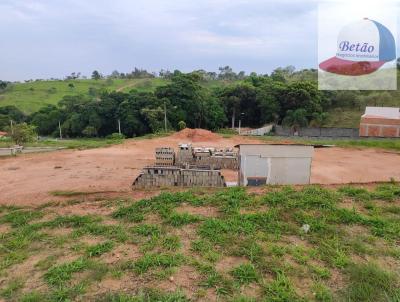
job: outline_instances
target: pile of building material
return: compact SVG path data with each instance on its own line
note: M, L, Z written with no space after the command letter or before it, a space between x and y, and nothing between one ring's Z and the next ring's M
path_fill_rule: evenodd
M208 166L212 169L238 169L238 153L231 148L219 149L208 147L198 147L194 148L189 144L181 144L180 143L176 160L176 164L184 166L189 165L195 165L204 167Z
M167 147L162 147L160 148L156 148L155 155L156 159L155 164L157 166L173 166L175 162L175 153L173 148Z
M170 167L145 167L140 175L136 179L132 185L136 188L163 187L164 186L201 187L222 187L226 186L224 178L218 170L185 169L178 167L172 166Z
M140 188L170 186L178 186L191 187L195 186L206 187L222 187L226 186L224 178L219 170L223 168L226 169L238 169L238 162L237 153L231 148L219 149L208 147L199 147L193 148L191 144L180 144L176 155L173 148L167 147L156 148L155 155L156 158L154 166L145 167L141 173L133 183L133 187Z

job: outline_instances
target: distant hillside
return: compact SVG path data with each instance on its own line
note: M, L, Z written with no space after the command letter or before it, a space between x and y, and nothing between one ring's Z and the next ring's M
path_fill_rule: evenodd
M14 105L26 113L29 114L38 110L44 105L49 104L56 104L66 95L88 94L90 91L94 92L103 89L110 91L114 90L127 92L132 89L136 89L142 91L152 91L158 86L166 84L167 80L159 78L153 79L123 79L101 80L84 80L46 81L42 81L23 83L16 83L11 85L4 91L0 93L0 107L10 105Z

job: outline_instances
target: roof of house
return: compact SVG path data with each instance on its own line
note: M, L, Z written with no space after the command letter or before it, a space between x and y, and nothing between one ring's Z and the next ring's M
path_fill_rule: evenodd
M7 134L7 132L0 131L0 136L6 136Z
M372 118L377 118L396 119L400 119L400 108L392 107L366 107L365 112L365 114L361 116L363 117Z

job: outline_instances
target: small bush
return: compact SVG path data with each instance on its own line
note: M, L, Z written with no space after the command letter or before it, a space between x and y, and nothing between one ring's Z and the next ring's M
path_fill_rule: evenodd
M117 133L113 133L111 134L106 137L107 139L116 140L121 140L126 138L124 134Z

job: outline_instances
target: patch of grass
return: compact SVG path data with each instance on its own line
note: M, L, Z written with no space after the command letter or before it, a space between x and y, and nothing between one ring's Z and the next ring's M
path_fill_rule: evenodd
M316 265L311 265L309 267L312 273L319 279L319 278L324 279L328 279L331 277L331 273L329 269Z
M164 293L157 290L151 289L145 289L140 291L138 295L132 296L128 295L124 293L109 293L103 297L99 297L95 301L102 302L188 302L190 301L183 293L178 291L169 293Z
M51 255L47 257L46 258L39 261L35 264L35 268L37 268L41 270L47 270L56 263L57 259L57 256L53 255Z
M19 227L25 225L34 220L42 217L43 213L39 211L17 210L9 212L0 218L0 223L9 223L14 227Z
M343 294L343 298L347 301L399 301L400 297L400 284L397 276L392 273L387 272L383 270L374 263L368 263L366 264L354 264L348 267L347 271L349 278L349 284Z
M112 250L114 246L114 243L111 241L107 241L98 244L87 247L86 251L86 255L89 257L97 257L108 252Z
M296 294L292 285L290 281L287 277L283 272L277 272L276 277L272 282L265 285L264 289L264 293L266 301L300 301L299 297Z
M155 254L147 253L139 259L134 263L134 271L139 274L142 274L148 271L149 269L157 267L165 268L176 267L181 265L184 261L183 255L179 254L175 254L165 253Z
M29 292L22 295L19 301L22 302L45 302L49 301L48 296L44 293L43 293L36 291L31 291L33 292Z
M169 251L174 251L178 250L181 246L180 238L177 236L167 236L162 239L162 244L163 248Z
M322 283L318 282L318 283L313 284L312 288L316 301L323 302L329 302L334 301L333 298L333 296L329 288Z
M241 284L247 284L255 282L258 280L259 276L253 264L242 264L232 270L231 273L235 280Z
M391 202L396 200L400 200L400 185L396 184L381 184L383 185L378 185L375 189L373 193L373 198Z
M71 280L73 274L84 270L89 268L89 263L87 259L83 258L78 259L74 261L51 267L45 274L44 277L46 281L49 285L55 286L59 286L70 280Z
M79 282L78 284L71 286L61 286L55 287L49 295L49 300L52 301L74 301L76 297L85 293L87 286L87 284L84 280L83 282Z
M0 290L0 296L6 299L10 299L16 297L17 295L23 287L25 282L20 279L14 279L9 282L6 287Z
M132 229L134 233L143 236L158 236L161 234L161 230L160 229L157 225L151 224L141 224L136 226Z
M370 192L367 190L363 188L347 185L339 188L338 191L348 197L350 197L358 201L369 201L371 198L372 197Z
M170 216L166 219L166 223L171 225L175 227L179 227L185 225L195 223L201 220L201 218L200 217L196 215L192 215L188 213L173 213L169 215Z
M43 223L43 226L47 227L56 228L77 228L94 223L94 222L98 222L102 220L100 217L88 215L83 216L77 215L71 215L69 216L57 216L54 220L47 222Z
M195 252L199 254L207 260L212 262L216 262L221 256L216 250L215 246L213 246L210 242L206 240L200 239L201 240L196 240L191 242L191 251Z

